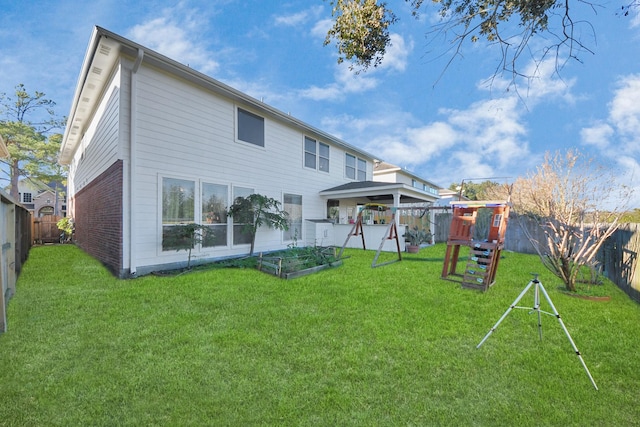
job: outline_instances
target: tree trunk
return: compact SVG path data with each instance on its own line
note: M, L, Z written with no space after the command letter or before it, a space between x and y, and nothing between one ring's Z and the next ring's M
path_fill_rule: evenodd
M19 202L21 202L19 199L19 190L18 186L20 174L18 160L13 160L11 167L11 180L10 182L11 186L10 191L10 196Z

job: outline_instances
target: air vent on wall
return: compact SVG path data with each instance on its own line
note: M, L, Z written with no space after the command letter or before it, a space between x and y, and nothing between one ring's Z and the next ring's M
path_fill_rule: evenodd
M92 73L96 74L97 75L101 75L102 71L102 69L98 67L93 67L92 69Z
M111 51L111 48L103 44L100 44L99 49L99 53L105 55L109 55Z

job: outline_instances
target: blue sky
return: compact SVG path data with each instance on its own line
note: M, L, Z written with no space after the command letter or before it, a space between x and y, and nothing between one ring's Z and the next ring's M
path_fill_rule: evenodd
M519 90L506 90L511 77L499 75L488 85L501 56L497 47L483 42L466 45L445 71L445 64L451 57L442 41L424 38L430 24L434 22L435 9L426 9L418 19L411 18L404 0L387 0L401 19L391 30L393 43L380 68L354 75L346 64L338 65L336 48L322 45L331 16L329 3L322 0L265 1L261 0L154 1L130 2L108 0L82 1L0 1L0 92L11 94L17 83L24 83L29 91L41 91L57 102L56 112L62 116L68 115L78 75L93 26L99 25L188 65L388 161L401 166L443 187L467 178L512 177L522 176L542 161L545 152L577 147L616 171L621 183L637 188L629 207L640 207L640 16L635 9L626 17L620 15L617 3L593 9L579 2L573 6L577 17L591 23L578 26L583 41L594 53L580 52L580 61L564 62L559 74L553 73L555 61L542 62L537 77L528 81L517 81ZM542 36L530 44L535 51L546 44ZM524 57L521 70L533 69Z

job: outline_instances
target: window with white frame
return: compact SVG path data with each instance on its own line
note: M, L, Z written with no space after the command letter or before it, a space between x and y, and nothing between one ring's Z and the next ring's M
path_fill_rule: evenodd
M309 168L316 169L317 159L316 145L316 140L315 140L306 136L304 138L304 163L305 167Z
M265 123L264 118L241 108L237 108L237 139L252 144L263 147L265 146Z
M22 202L25 203L32 203L32 193L23 193L23 198Z
M195 222L195 181L171 178L162 178L162 246L163 250L174 250L180 243L175 240L176 235L172 234L173 229L176 225L192 223Z
M318 145L318 171L329 172L330 155L329 151L329 145L319 142Z
M285 193L284 196L283 210L288 213L288 230L283 230L283 237L284 241L289 241L300 240L302 237L302 195L290 194Z
M346 177L352 179L356 179L359 181L366 181L367 173L367 164L366 160L357 157L347 153L345 159L345 173Z
M247 225L253 223L253 218L249 212L243 214L232 216L233 224L233 245L250 244L252 241L252 236L250 232L246 230ZM241 187L233 187L233 200L235 204L236 199L246 197L253 193L253 189Z
M367 173L367 164L365 160L358 158L357 161L358 168L357 171L357 177L358 181L366 181Z
M356 177L356 157L352 155L348 154L346 154L345 163L345 174L347 178L351 179L355 179Z
M308 168L315 169L325 172L329 172L329 145L325 144L307 136L304 136L304 166Z
M203 247L227 246L227 218L226 209L228 194L228 189L226 185L222 185L207 183L202 183L202 225L207 228L209 232L205 234L202 243Z

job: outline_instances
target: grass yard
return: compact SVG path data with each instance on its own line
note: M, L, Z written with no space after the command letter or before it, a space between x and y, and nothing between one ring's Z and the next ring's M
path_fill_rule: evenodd
M534 256L504 253L494 286L486 293L462 289L459 284L440 279L445 245L424 248L417 255L403 254L404 261L372 269L373 251L348 250L344 266L288 282L247 268L207 270L174 277L144 277L133 280L116 280L99 264L72 245L34 247L19 280L17 293L8 306L8 332L0 336L0 426L76 425L267 425L316 426L479 425L530 426L640 425L638 394L640 387L640 307L607 281L611 301L587 301L561 294L558 284ZM537 317L526 310L513 310L479 350L475 347L529 282L532 270L538 273L600 389L595 391L556 318L543 315L543 341L538 338ZM521 305L533 305L533 291L522 299Z

